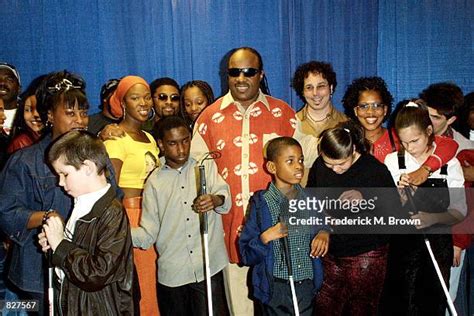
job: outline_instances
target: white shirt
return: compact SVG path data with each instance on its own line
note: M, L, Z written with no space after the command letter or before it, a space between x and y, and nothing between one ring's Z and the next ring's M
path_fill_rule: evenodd
M105 195L111 186L108 182L105 187L100 190L78 196L74 201L74 207L70 217L67 222L64 232L64 239L71 241L74 234L75 226L78 219L84 216L89 213L94 205L101 197ZM61 268L55 268L56 273L62 282L65 275Z
M457 153L458 153L463 150L470 149L474 149L474 141L470 140L465 137L460 133L453 129L452 128L453 135L453 139L458 143L459 147Z
M198 194L198 164L192 157L179 169L173 169L166 164L162 157L162 167L152 172L145 184L142 203L142 213L140 226L131 229L133 246L147 249L154 244L159 254L158 261L158 282L166 286L175 287L203 281L205 277L203 241L200 228L200 216L190 208ZM207 190L208 194L224 195L224 204L208 212L208 228L210 267L211 276L221 271L228 263L228 257L224 242L221 214L227 213L231 205L229 190L228 186L218 173L213 161L208 160L204 162L206 170Z
M97 191L81 195L75 198L73 211L67 222L65 230L65 238L71 241L74 233L76 223L78 219L84 216L89 213L94 205L109 189L111 185L107 183L105 187Z
M459 161L455 158L454 158L447 162L447 176L441 174L441 169L439 169L433 173L429 178L435 179L446 178L448 188L459 188L454 190L449 190L450 204L448 208L456 210L465 216L467 213L466 199L464 189L464 178L462 169ZM395 183L398 182L402 173L409 173L420 168L422 164L417 161L412 155L405 151L405 161L406 169L399 170L398 159L398 152L394 152L387 155L384 162L391 174ZM433 145L436 149L436 144Z
M16 107L15 109L5 109L4 112L6 118L3 125L3 128L6 134L8 135L10 134L13 123L14 118L17 111Z

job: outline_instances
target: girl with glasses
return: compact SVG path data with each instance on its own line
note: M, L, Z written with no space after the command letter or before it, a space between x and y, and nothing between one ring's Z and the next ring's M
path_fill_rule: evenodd
M393 98L386 85L383 79L379 77L361 77L353 81L348 87L342 100L346 115L361 125L364 131L364 136L370 144L370 152L378 160L383 163L386 156L390 153L398 150L400 147L399 141L395 131L384 127L383 124L391 114ZM444 138L438 138L435 140L439 146L436 150L418 170L414 170L409 174L410 178L409 182L416 185L423 183L431 172L438 170L441 166L454 157L458 145L452 140Z

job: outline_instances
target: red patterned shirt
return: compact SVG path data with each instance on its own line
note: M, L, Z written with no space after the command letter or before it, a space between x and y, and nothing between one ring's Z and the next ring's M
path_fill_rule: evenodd
M295 136L295 130L297 123L294 110L286 103L281 100L260 93L257 100L246 109L236 102L230 92L208 107L201 113L196 123L191 150L193 156L198 158L208 151L221 151L222 157L215 160L219 172L229 185L232 198L232 206L230 212L222 216L225 235L225 241L230 260L234 263L239 262L239 253L237 248L238 228L243 224L245 211L247 207L249 199L255 191L265 189L271 180L270 176L264 169L263 149L266 142L276 137L283 136Z

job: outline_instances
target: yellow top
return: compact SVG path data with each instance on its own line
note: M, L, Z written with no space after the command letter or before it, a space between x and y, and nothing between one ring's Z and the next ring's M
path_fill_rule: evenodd
M123 163L119 177L119 187L124 188L132 188L143 189L145 181L148 176L155 168L159 166L160 162L158 158L159 150L155 141L151 134L144 132L149 140L149 142L147 143L136 141L126 133L125 137L104 141L110 159L117 159L122 161Z

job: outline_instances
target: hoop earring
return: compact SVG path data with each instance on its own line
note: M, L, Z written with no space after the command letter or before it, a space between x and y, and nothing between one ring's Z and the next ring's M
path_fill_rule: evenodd
M151 110L149 113L148 118L147 120L150 121L154 119L156 114L154 107L152 105Z

